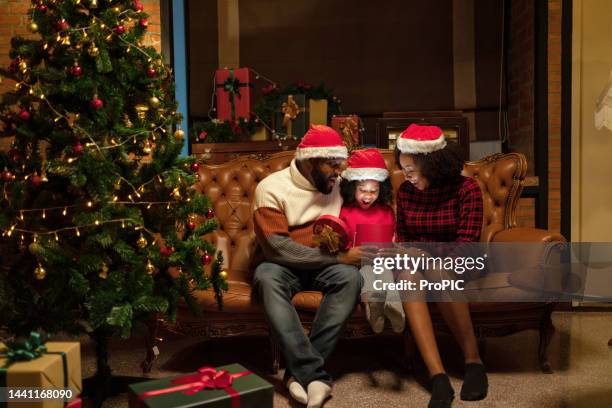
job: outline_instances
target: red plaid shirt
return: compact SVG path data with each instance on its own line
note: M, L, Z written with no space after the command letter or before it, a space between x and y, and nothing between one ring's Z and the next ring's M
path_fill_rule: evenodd
M396 199L397 211L396 233L398 242L472 242L479 241L483 220L483 207L482 194L477 182L470 178L461 176L458 182L428 188L422 191L418 190L408 180L400 186Z

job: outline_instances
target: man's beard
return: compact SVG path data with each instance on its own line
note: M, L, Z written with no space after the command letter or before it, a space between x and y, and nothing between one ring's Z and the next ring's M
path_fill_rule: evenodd
M324 175L316 166L312 172L312 176L314 183L315 188L320 192L324 194L329 194L333 191L333 186L329 187L329 178Z

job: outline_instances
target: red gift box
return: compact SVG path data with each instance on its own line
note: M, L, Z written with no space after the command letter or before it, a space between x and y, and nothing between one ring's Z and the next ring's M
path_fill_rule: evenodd
M350 243L348 233L349 228L344 221L337 217L329 215L323 215L316 220L313 225L313 232L315 235L315 240L319 245L321 247L333 254L347 249Z
M217 119L222 120L235 120L239 118L249 119L251 110L252 90L253 85L250 70L247 68L240 68L236 69L223 69L217 70L215 75Z
M331 127L340 133L346 146L350 149L356 148L360 144L359 123L359 117L356 115L333 115L331 123Z
M394 224L357 224L356 229L356 234L354 246L360 246L366 243L387 244L392 242L394 231Z

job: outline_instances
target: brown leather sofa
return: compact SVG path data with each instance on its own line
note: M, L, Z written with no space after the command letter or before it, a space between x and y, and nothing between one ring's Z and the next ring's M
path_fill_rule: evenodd
M203 317L194 317L187 308L179 310L177 321L170 329L178 332L207 338L259 334L268 335L269 331L261 306L252 301L249 264L255 248L251 203L257 183L271 173L287 167L294 156L294 151L287 151L259 160L251 158L239 158L221 165L201 165L199 172L199 182L194 187L200 192L209 196L214 207L219 226L213 237L218 249L223 251L230 289L223 296L223 310L219 311L212 291L197 292L197 298L204 309ZM539 229L517 227L515 215L516 206L522 189L527 166L525 158L522 154L511 153L491 156L479 161L466 163L464 174L477 180L483 192L484 208L484 218L481 240L485 242L563 242L565 237L557 233ZM554 329L551 319L554 303L512 303L478 302L470 304L474 324L477 336L482 339L488 336L502 336L528 329L535 329L540 331L539 361L543 371L550 372L546 351ZM321 298L320 292L305 291L297 294L293 300L306 330L310 327ZM349 337L366 336L372 334L358 306L354 315L348 322L345 335ZM395 167L392 150L382 150L391 174L394 191L404 180L403 173ZM148 345L147 358L143 365L143 370L149 370L154 356L154 330L152 330ZM432 318L437 331L444 332L448 329L432 306ZM272 340L273 371L279 368L280 354L277 345ZM405 342L408 354L413 355L414 345L408 333Z

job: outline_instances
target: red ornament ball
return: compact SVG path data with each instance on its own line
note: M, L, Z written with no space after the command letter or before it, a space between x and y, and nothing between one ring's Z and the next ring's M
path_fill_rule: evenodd
M202 258L202 261L204 265L209 265L211 263L212 259L212 257L207 253L205 253Z
M126 30L124 25L117 25L114 29L115 33L119 35L120 35L124 34Z
M26 109L21 109L21 110L19 113L19 118L24 121L29 121L31 117L31 116L30 112Z
M186 225L189 230L193 230L197 227L196 226L195 222L191 221L188 221Z
M7 182L12 180L13 178L13 174L7 169L6 169L2 172L1 177L2 181L3 181Z
M91 104L92 108L97 111L102 108L104 104L103 101L96 96L92 99Z
M139 22L140 26L144 28L145 28L146 26L147 28L149 23L147 18L143 18L139 20Z
M47 11L47 6L44 4L40 4L36 6L36 9L41 12L43 12L43 13Z
M164 256L165 257L169 257L174 251L172 247L166 247L168 246L160 248L160 255Z
M154 68L150 67L152 68L148 68L146 73L149 78L154 78L155 76L156 78L157 72Z
M79 155L83 153L83 145L79 142L78 142L73 146L73 150L74 154L75 154Z
M200 132L198 136L199 140L203 142L204 141L205 141L208 135L206 131L201 131L203 132Z
M207 219L211 219L215 217L215 213L213 209L211 208L210 207L207 211L206 217Z
M194 173L199 171L200 167L201 166L197 163L193 163L191 166L191 169Z
M69 26L68 22L64 19L63 19L58 22L57 27L58 30L61 31L67 30L69 27Z
M134 5L134 10L138 12L142 12L144 9L143 5L140 1L136 1Z
M70 72L73 76L78 77L82 75L82 69L79 65L75 65L71 67Z
M30 178L30 182L32 186L37 187L42 183L42 181L41 177L36 174L31 177Z

